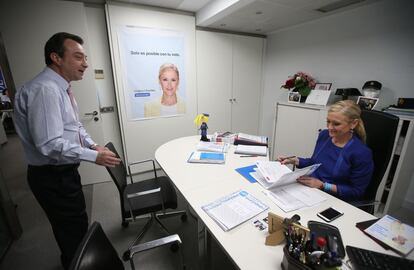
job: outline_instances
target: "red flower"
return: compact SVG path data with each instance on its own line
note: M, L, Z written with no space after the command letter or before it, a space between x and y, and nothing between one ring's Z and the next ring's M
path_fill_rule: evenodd
M309 95L310 91L315 87L316 82L314 78L310 75L304 72L297 72L297 73L290 77L289 78L281 88L289 89L294 88L292 91L296 91L300 93L301 95L305 96Z
M288 79L282 87L288 89L293 88L295 84L295 78L291 78L289 79Z

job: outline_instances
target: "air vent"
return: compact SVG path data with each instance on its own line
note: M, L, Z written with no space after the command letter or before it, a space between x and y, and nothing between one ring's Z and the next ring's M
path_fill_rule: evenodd
M324 6L317 9L315 10L324 13L331 12L345 7L358 3L366 1L364 0L340 0L335 2Z

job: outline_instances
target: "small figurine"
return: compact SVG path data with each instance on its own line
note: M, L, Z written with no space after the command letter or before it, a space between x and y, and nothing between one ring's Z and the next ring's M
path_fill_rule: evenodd
M207 123L209 118L209 114L208 113L204 113L196 116L195 120L194 118L194 123L198 126L200 126L201 133L201 137L200 140L202 141L206 141L206 142L210 141L207 137L207 130L208 128Z

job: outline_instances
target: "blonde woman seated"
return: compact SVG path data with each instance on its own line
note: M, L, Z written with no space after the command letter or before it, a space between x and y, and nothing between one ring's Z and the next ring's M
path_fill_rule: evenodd
M327 129L320 131L313 154L311 158L289 158L279 157L279 161L283 164L294 164L299 168L318 163L323 164L311 175L298 178L298 182L308 186L321 189L346 201L352 201L360 199L363 195L372 177L374 167L371 150L365 144L366 135L364 125L361 116L361 109L356 103L350 100L344 100L333 104L329 109L327 117Z
M169 115L184 114L185 112L185 103L178 97L177 92L179 84L179 72L177 67L173 64L166 63L161 66L159 72L159 82L163 93L160 100L149 102L144 105L144 117L153 117Z

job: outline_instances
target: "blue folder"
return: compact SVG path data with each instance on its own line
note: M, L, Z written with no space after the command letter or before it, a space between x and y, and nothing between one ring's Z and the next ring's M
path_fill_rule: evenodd
M258 182L249 174L252 172L254 172L257 167L256 165L251 165L249 166L243 167L236 169L234 169L249 181L249 182L253 183Z

